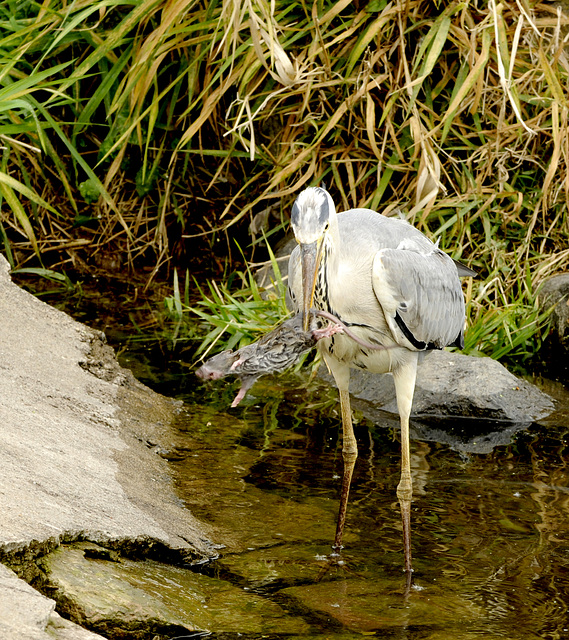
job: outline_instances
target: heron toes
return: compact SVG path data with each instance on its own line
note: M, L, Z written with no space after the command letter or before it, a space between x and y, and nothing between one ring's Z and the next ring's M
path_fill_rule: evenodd
M324 338L328 338L338 333L343 333L343 326L336 324L332 324L322 329L313 329L312 332L313 337L318 341Z

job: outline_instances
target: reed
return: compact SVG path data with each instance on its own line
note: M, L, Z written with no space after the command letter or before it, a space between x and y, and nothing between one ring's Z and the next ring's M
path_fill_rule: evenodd
M5 3L0 9L0 135L4 149L0 168L1 240L14 267L40 261L54 268L91 261L103 253L120 253L131 272L151 265L150 278L166 274L165 265L176 262L176 256L213 247L216 238L238 234L272 206L278 215L272 227L284 225L293 199L303 186L324 182L341 208L367 206L390 214L398 210L450 252L480 272L480 278L468 286L469 320L481 352L498 354L498 341L522 344L546 331L546 318L534 308L539 285L552 273L567 269L569 177L567 14L550 4L515 0L461 3L450 1L295 2L280 0L182 0L80 1L46 0L40 5Z

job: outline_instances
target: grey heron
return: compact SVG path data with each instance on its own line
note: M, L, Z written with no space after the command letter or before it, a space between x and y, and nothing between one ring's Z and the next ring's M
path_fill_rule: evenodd
M409 439L409 423L419 357L422 352L447 346L462 347L465 321L465 303L459 276L474 275L473 271L454 261L421 232L403 220L385 216L369 209L359 208L337 213L331 195L321 187L310 187L301 192L292 207L291 223L298 244L292 252L289 263L289 294L292 308L303 313L305 331L310 323L311 309L321 309L338 317L353 333L378 349L364 348L344 332L318 341L318 347L339 389L343 436L342 452L344 467L340 505L334 547L337 553L341 548L350 485L357 454L357 444L353 430L349 393L350 369L354 367L377 373L392 372L394 381L401 426L401 474L396 493L401 507L406 571L411 572L410 507L412 496Z

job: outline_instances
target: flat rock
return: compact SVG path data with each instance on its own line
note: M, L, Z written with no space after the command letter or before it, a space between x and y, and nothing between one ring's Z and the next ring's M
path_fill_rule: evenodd
M168 474L167 463L151 452L140 438L159 431L178 411L173 403L143 387L116 363L111 349L105 346L101 334L86 327L13 285L9 279L5 260L0 257L0 314L2 329L0 336L0 469L0 550L13 553L18 546L24 547L31 542L81 535L107 541L143 538L161 543L165 546L203 556L210 551L198 524L178 502Z
M235 634L305 634L311 629L302 618L285 614L279 605L250 591L234 586L223 580L153 561L135 562L128 559L113 561L97 558L95 544L80 543L73 546L61 546L46 558L43 564L48 575L49 587L65 612L85 625L108 636L126 638L133 640L154 637L189 637L202 635L194 631Z
M360 633L370 633L377 630L393 628L438 627L444 626L448 633L447 637L458 637L450 632L454 624L454 629L458 634L465 623L483 618L485 612L467 598L434 585L412 589L408 598L402 598L401 581L394 580L390 588L386 588L385 580L380 586L369 580L351 578L285 589L280 593L299 601L304 606L318 610L335 619L346 627Z
M7 261L0 255L0 439L0 560L7 563L28 582L34 577L34 560L66 540L85 539L151 556L163 555L190 562L213 556L208 530L185 509L175 493L167 463L150 446L166 437L167 428L180 409L176 404L144 387L118 365L111 349L105 345L103 334L89 329L17 287L9 278ZM0 624L12 624L9 611L0 608ZM41 628L36 611L29 610L31 628ZM28 602L27 598L20 603L19 612L23 618ZM26 590L15 593L16 601L27 594Z
M554 410L554 401L535 386L513 375L498 362L489 358L479 358L452 352L434 351L426 356L418 369L412 412L413 416L459 417L527 424L545 417ZM351 395L374 404L389 413L397 413L397 408L394 383L391 374L371 374L357 370L352 370L350 389ZM322 376L332 382L331 375L321 369Z

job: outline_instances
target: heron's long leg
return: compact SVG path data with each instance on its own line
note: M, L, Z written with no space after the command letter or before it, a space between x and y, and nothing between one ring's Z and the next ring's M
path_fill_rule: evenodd
M349 393L348 389L340 389L340 398L342 419L343 435L343 441L342 454L344 467L343 474L341 497L335 538L333 547L336 553L339 553L342 547L342 540L347 508L351 481L354 468L358 453L356 439L353 430Z
M393 372L401 424L401 477L397 489L397 494L400 504L403 529L403 538L405 561L405 571L412 572L411 539L411 523L410 519L412 495L412 481L410 463L409 422L415 385L417 365L417 354L412 354L414 357Z

